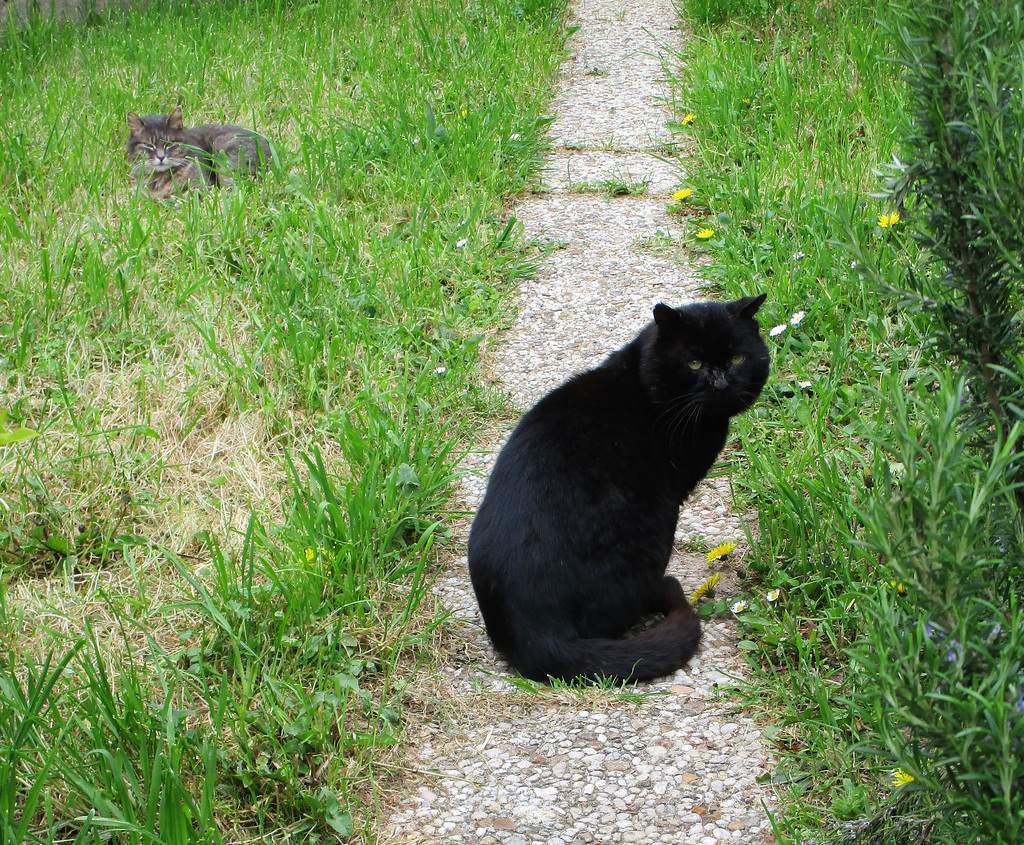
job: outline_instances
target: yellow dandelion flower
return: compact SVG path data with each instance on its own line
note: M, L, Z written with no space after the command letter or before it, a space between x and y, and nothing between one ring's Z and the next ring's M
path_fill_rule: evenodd
M901 787L906 785L915 781L915 777L899 767L893 774L892 779L892 785L895 787Z
M687 113L682 119L682 124L686 125L690 125L694 122L696 117L694 113Z
M751 104L751 99L748 97L744 97L743 99L742 97L742 102L747 105Z
M727 542L716 547L706 554L706 561L711 562L716 561L727 556L729 554L736 548L737 544L736 542Z
M310 548L306 548L304 553L306 561L312 564L315 559L315 553L314 549Z
M467 117L468 113L467 109L462 109L461 114L462 118L464 119Z
M691 188L682 188L674 193L672 196L672 199L678 202L684 201L692 195L693 191Z
M712 592L719 581L721 577L721 573L716 573L709 578L691 594L691 602L695 603Z
M901 582L892 579L889 583L892 588L901 596L905 596L908 591L906 585L902 582Z
M696 233L696 236L698 239L707 240L714 236L715 232L714 228L704 228Z
M901 217L898 211L893 211L892 213L881 215L878 219L878 226L881 228L892 228L901 222Z

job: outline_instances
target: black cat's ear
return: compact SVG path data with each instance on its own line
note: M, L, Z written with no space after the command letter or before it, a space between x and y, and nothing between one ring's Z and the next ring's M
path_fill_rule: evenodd
M753 317L766 299L767 295L763 293L756 296L742 298L736 301L728 303L726 307L731 314L743 319L748 319Z
M143 131L144 125L142 120L139 115L133 112L127 112L127 124L132 135L140 134Z
M183 115L181 106L179 105L168 115L167 122L168 127L172 130L179 131L183 130Z
M665 330L678 325L681 321L678 311L663 303L659 303L654 308L653 312L655 321L659 329Z

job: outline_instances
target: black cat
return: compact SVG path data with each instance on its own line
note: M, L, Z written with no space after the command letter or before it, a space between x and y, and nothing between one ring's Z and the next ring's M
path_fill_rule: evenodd
M470 534L468 548L471 578L489 636L513 667L528 678L640 680L663 676L683 667L695 651L701 636L700 624L675 577L666 576L680 505L709 470L726 442L730 417L747 410L759 396L769 373L769 355L754 318L766 294L727 303L698 303L675 309L661 303L654 308L654 319L632 342L609 356L598 368L577 375L539 401L523 418L500 453ZM666 614L655 628L625 639L621 637L646 614Z

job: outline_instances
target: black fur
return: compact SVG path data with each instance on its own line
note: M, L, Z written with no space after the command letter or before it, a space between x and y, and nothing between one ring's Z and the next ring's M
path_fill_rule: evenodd
M752 406L768 376L769 358L754 316L766 295L727 303L698 303L676 309L660 304L654 308L655 319L631 343L609 356L599 368L579 374L545 397L524 416L499 455L470 534L468 550L472 582L491 641L520 673L535 680L585 678L648 679L672 673L686 663L698 646L701 626L676 579L665 575L681 504L710 469L727 439L729 418ZM634 637L622 638L645 614L666 614L662 623Z

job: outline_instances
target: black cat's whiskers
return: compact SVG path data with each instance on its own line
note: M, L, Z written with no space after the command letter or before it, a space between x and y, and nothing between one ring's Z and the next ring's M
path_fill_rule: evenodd
M741 388L735 394L736 398L743 403L746 407L750 407L760 395L760 390L752 390L748 388Z
M689 395L683 395L660 407L655 419L655 426L660 427L667 421L665 427L666 437L668 444L674 444L678 436L697 429L706 403L700 399Z
M690 394L676 397L670 401L660 405L654 419L655 426L659 427L667 420L669 433L676 426L679 415L687 413L692 405L697 401Z
M706 404L698 400L692 400L683 407L677 415L669 436L669 443L674 445L677 436L683 436L689 431L697 430Z

